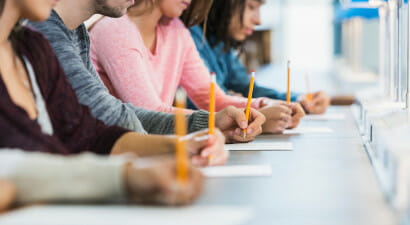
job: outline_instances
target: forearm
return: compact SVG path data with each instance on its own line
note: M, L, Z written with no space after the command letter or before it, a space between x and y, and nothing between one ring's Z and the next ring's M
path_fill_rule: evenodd
M175 115L167 113L161 112L152 111L141 108L139 108L136 113L146 131L151 134L174 134L174 121ZM188 124L188 133L196 132L197 131L208 128L208 122L209 112L202 110L200 110L186 116Z
M22 204L37 202L50 202L65 201L74 202L97 201L104 201L117 200L125 197L123 170L125 160L121 157L115 158L101 157L90 154L84 154L72 157L59 156L55 155L39 153L28 153L17 150L12 150L8 151L1 150L0 153L1 168L0 177L11 181L17 187L17 203Z
M120 137L114 145L111 152L113 155L125 153L132 153L136 154L141 157L154 155L171 153L175 151L176 138L172 136L150 135L145 135L133 132L125 133L121 138Z

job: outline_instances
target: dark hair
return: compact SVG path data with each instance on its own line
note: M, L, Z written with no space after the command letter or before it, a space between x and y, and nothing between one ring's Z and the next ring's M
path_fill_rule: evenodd
M204 35L208 41L211 47L215 47L218 43L223 42L225 47L224 51L228 52L230 48L241 49L244 43L233 39L229 31L229 27L232 19L238 11L239 13L239 21L243 26L243 19L244 13L246 6L246 0L216 0L212 6L209 12L208 17L206 22L201 23L202 26L206 27L207 31ZM264 0L259 0L262 2Z
M212 5L213 1L214 0L193 0L189 7L185 10L181 16L182 21L184 22L185 26L189 27L197 25L205 19ZM155 5L155 3L151 0L136 0L134 5L129 8L128 11L137 16L143 14L148 11L152 10ZM141 4L145 4L145 8L141 10L142 9L135 8L136 6L140 6ZM162 21L167 21L167 19L166 19Z

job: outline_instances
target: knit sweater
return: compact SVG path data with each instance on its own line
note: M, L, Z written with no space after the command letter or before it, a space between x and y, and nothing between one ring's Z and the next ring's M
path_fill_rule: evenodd
M17 42L16 49L19 54L27 58L32 66L36 79L39 88L46 106L54 132L50 135L43 133L41 128L37 122L30 119L27 112L13 102L3 80L0 76L0 148L17 148L32 151L40 151L61 154L72 154L87 151L93 152L99 154L109 154L114 144L122 135L129 131L122 128L114 126L108 126L93 117L90 112L89 108L80 104L47 40L40 34L27 28L22 28L23 36L25 40Z
M187 94L199 109L208 110L209 104L210 82L210 74L199 55L188 29L184 25L178 18L173 19L167 24L158 25L156 31L156 45L154 54L146 47L139 30L135 24L126 15L118 19L105 17L93 26L90 32L92 47L92 59L97 71L111 91L121 99L126 102L152 110L172 113L176 111L172 105L176 91L179 86L186 90ZM247 102L246 98L230 96L224 93L224 91L217 86L215 90L216 104L216 111L220 111L227 106L246 107ZM252 107L259 108L261 99L253 99Z
M108 125L115 125L138 132L145 133L145 131L154 134L172 134L174 131L174 115L146 110L121 101L110 94L96 72L91 62L90 55L90 41L88 32L83 24L74 30L68 29L57 13L53 10L47 21L38 23L30 22L29 24L46 36L50 42L65 73L81 104L89 106L93 115L97 118L103 121ZM208 127L208 113L203 111L198 111L193 114L188 116L188 131L191 132L206 128Z

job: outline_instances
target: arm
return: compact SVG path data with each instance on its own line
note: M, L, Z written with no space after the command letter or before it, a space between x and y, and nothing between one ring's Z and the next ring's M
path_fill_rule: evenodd
M123 172L124 160L121 158L112 158L100 157L90 154L85 154L72 157L68 157L39 153L27 153L13 149L0 149L0 177L9 180L14 183L17 189L17 203L27 203L49 201L91 201L112 200L125 197L125 193L123 177Z
M173 133L173 115L151 111L136 107L130 104L121 102L110 94L94 70L89 71L82 60L79 54L74 48L71 41L60 26L54 22L49 20L41 23L29 23L33 26L47 37L51 44L63 68L65 73L81 104L89 106L93 115L98 119L103 121L108 125L117 125L127 129L133 130L141 133L145 133L143 125L149 133L166 134ZM205 123L203 113L195 113L189 117L189 121L195 121L199 123L195 124L189 124L189 131L195 131L208 127L202 125Z
M130 131L116 126L107 126L102 121L98 120L92 116L88 107L80 104L63 71L59 64L58 60L47 41L40 35L35 33L31 38L36 40L36 48L41 48L45 57L49 61L39 60L47 66L36 65L36 70L37 78L41 88L54 129L53 136L57 137L61 141L71 154L86 151L90 151L99 154L109 154L114 143L125 133ZM42 68L47 68L43 71L38 71ZM35 57L33 54L31 57Z
M236 55L231 51L226 57L226 63L229 71L227 75L228 76L226 80L225 85L229 90L240 93L244 96L248 97L248 92L250 80L246 69L242 63ZM286 100L286 92L280 92L272 88L268 88L258 85L255 81L253 93L253 97L257 98L260 97L264 97L281 100ZM292 94L291 99L292 101L296 101L298 96L297 94Z
M36 153L27 153L13 149L0 149L0 178L10 180L18 190L16 204L27 204L37 202L79 202L112 201L117 202L126 198L143 203L156 203L170 205L178 205L190 203L199 196L203 181L203 175L196 169L188 164L190 179L186 185L175 188L175 164L173 160L137 159L128 164L123 157L99 157L92 154L85 154L72 157L65 157L48 154Z
M183 73L180 84L187 92L190 98L196 106L201 109L208 109L209 103L209 89L210 83L209 76L209 72L204 64L188 31L184 30L186 39L184 43L187 49L185 57L185 61L184 66ZM216 104L216 110L219 111L226 107L230 105L238 107L246 107L247 102L246 98L231 96L225 94L223 90L218 86L215 88ZM252 107L258 109L260 105L262 99L252 99Z
M136 49L129 47L138 45L135 38L130 38L134 35L120 35L121 30L115 30L115 32L111 32L107 35L114 35L107 37L105 32L102 34L104 30L104 25L100 33L99 27L94 28L92 37L93 49L93 57L103 66L106 73L109 77L117 92L126 102L130 102L136 105L154 109L155 111L139 108L135 111L144 127L150 134L174 134L174 114L165 113L162 111L166 111L174 112L174 108L163 103L156 94L151 92L154 88L148 78L149 74L146 70L146 65L141 65L142 60L141 55ZM205 111L185 111L193 114L187 115L188 129L189 133L201 130L208 127L208 113ZM115 41L115 46L109 47L114 43L110 40L117 40L125 37L130 37L121 41Z

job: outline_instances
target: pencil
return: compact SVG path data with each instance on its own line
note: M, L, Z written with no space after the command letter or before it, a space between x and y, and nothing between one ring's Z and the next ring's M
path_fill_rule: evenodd
M246 110L246 121L248 124L249 120L250 110L251 106L251 102L252 98L253 90L255 75L255 71L253 71L251 77L249 88L248 96L248 100ZM246 136L246 127L243 131L243 137L245 140Z
M289 104L291 100L290 99L290 62L288 59L287 66L287 89L286 102Z
M309 76L310 75L306 74L306 78L307 92L307 99L309 103L312 102L313 98L310 88L310 83Z
M214 132L215 122L215 90L216 78L216 74L213 72L210 77L211 81L210 86L210 92L209 111L209 125L208 123L209 129L209 133L210 135L214 135L215 131ZM213 158L212 154L210 154L208 160L208 164L209 166L211 164L212 156Z
M187 131L186 125L185 116L183 112L184 108L186 108L186 93L182 89L178 89L176 93L176 103L175 126L175 131L177 136L176 147L176 151L177 181L181 184L186 184L188 180L188 173L187 169L188 165L188 158L186 148L186 144L182 137L186 135L186 129Z

